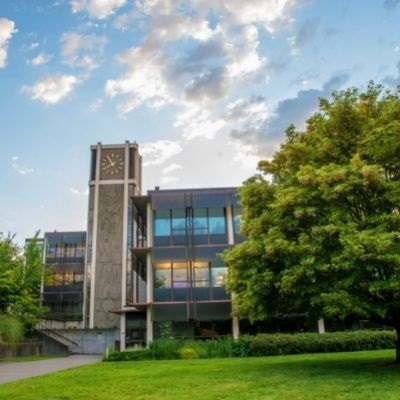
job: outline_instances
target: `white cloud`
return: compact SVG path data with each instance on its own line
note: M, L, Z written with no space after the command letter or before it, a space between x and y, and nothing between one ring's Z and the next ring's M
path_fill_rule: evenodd
M12 160L12 168L20 174L22 175L26 175L34 172L34 169L29 167L25 165L21 165L19 162L19 157L17 156L13 156L11 160Z
M7 59L8 43L14 33L19 31L15 29L15 25L14 21L1 17L0 18L0 68L5 68Z
M232 104L225 118L229 120L235 128L231 130L230 136L241 143L250 146L247 150L255 150L255 154L260 155L264 158L271 157L284 138L286 129L292 124L298 129L303 129L307 118L318 108L319 98L330 96L333 91L341 87L348 80L348 75L342 73L334 76L323 85L321 89L304 89L299 91L294 97L281 100L276 105L272 111L270 111L268 105L262 97L257 97L247 100L240 100L239 102Z
M33 50L39 47L39 43L38 42L34 42L29 46L29 50Z
M71 193L78 196L88 196L89 192L89 189L87 188L84 190L80 190L73 187L70 187L69 189L70 193Z
M161 183L166 184L175 183L179 181L180 179L178 177L172 176L163 176L161 179Z
M241 0L228 0L230 1L220 0L216 2L220 4L227 10L228 16L234 21L241 25L255 24L259 24L261 25L270 32L277 31L278 27L291 22L291 19L289 13L295 2L294 0L249 0L245 2Z
M126 0L70 0L71 8L73 13L83 12L87 12L92 18L100 19L104 19L114 14L117 9L123 6L126 2Z
M29 60L26 62L34 67L44 64L50 61L52 57L53 56L49 54L39 53L38 55L30 60Z
M173 171L175 171L183 168L182 167L182 166L178 164L173 163L163 168L162 172L163 174L167 174Z
M187 141L197 137L212 139L226 124L222 118L216 118L214 119L211 112L201 107L194 106L190 107L187 107L186 111L178 116L173 126L182 128L183 136Z
M73 90L79 82L78 78L72 75L51 75L43 78L36 83L32 86L24 86L21 90L30 94L33 100L38 100L45 103L51 104L55 104L59 102L72 92Z
M90 108L89 106L91 112L95 112L96 111L102 107L103 102L104 101L100 98L96 99L90 106Z
M61 38L62 47L61 52L63 62L71 67L78 67L90 70L97 68L98 66L95 60L102 52L107 42L106 38L102 36L90 35L85 36L74 32L64 33Z
M126 66L126 71L120 76L107 81L105 87L106 96L122 98L117 107L119 114L123 115L142 105L152 108L161 107L171 103L179 105L190 103L210 109L215 109L215 102L224 103L232 93L243 85L260 78L268 67L268 60L260 55L259 42L259 31L265 29L271 32L291 19L289 14L294 4L294 0L249 0L244 3L240 0L195 0L183 3L179 3L174 0L143 0L135 3L136 7L133 11L122 15L114 23L121 29L126 29L129 23L140 24L141 28L147 33L140 44L120 54L119 61ZM210 18L210 12L215 16L214 21Z
M141 145L141 154L143 158L144 162L144 166L155 165L162 164L172 157L182 152L182 148L179 142L166 140L160 140L158 141L145 143Z

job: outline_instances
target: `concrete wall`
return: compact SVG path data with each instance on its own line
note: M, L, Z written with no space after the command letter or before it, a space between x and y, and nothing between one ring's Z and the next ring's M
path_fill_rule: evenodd
M105 354L107 347L110 349L115 349L116 342L119 338L119 331L116 329L69 329L65 330L42 331L42 333L51 338L57 340L66 344L70 352L77 354Z
M102 329L119 327L119 315L110 313L110 310L116 310L121 308L122 254L123 236L123 198L124 188L122 184L113 184L111 185L100 185L99 190L98 222L97 237L97 252L95 272L94 320L93 327Z

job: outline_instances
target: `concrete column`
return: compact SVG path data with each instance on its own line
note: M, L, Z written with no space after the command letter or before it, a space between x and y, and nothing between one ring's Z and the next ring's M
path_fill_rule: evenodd
M228 239L228 243L229 245L233 245L234 243L234 236L233 217L232 206L227 206L226 209L227 227Z
M318 333L321 334L325 333L325 325L323 317L322 319L321 317L318 321Z
M150 202L147 205L146 226L147 238L146 236L147 247L152 247L152 237L153 233L152 224L152 210Z
M149 305L147 307L147 324L146 328L147 336L147 347L153 340L153 328L152 311L152 307L153 306Z
M128 248L128 217L129 195L129 188L128 184L129 174L129 142L126 142L125 147L125 153L124 174L123 211L123 217L122 250L122 268L121 291L121 309L126 305L126 278L127 270ZM121 329L122 332L122 326Z
M98 143L96 150L96 167L94 193L94 201L92 241L92 254L90 270L90 293L89 316L89 328L94 329L94 311L95 291L96 265L97 237L98 215L99 184L100 176L100 170L101 148L101 143Z
M124 351L126 347L126 315L125 313L121 313L120 318L120 351Z
M152 269L151 256L149 252L146 256L146 276L147 282L146 289L147 293L146 294L147 303L152 303L153 301L153 273Z
M239 321L238 317L236 316L235 315L232 319L232 335L234 340L240 339L239 338L240 334Z

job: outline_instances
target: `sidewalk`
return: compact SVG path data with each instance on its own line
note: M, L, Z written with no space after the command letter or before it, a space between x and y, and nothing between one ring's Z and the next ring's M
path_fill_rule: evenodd
M12 381L23 379L30 377L37 376L83 365L101 361L102 356L94 355L71 355L72 356L37 361L25 362L0 362L0 384Z

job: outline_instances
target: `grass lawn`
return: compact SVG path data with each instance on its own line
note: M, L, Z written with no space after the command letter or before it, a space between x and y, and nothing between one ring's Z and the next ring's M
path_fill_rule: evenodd
M400 367L391 364L394 356L394 350L364 352L249 358L127 362L93 364L48 375L0 385L0 399L81 400L113 400L127 399L142 400L187 400L232 399L258 400L263 399L289 400L310 399L358 399L367 400L400 399Z
M26 362L43 360L64 357L61 355L40 355L36 356L24 356L18 357L4 358L0 358L0 362Z

